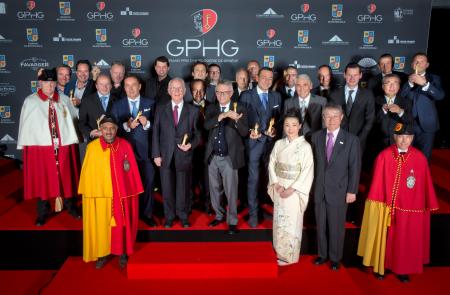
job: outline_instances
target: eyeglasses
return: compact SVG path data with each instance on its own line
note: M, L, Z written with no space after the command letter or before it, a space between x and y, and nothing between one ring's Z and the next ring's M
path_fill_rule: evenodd
M216 92L216 96L225 96L230 93L232 92L230 91L226 91L220 92L222 91L216 91L215 94Z

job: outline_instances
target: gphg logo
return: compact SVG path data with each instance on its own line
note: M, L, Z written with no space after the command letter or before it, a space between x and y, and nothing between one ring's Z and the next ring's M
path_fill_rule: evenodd
M207 54L207 52L213 52L218 57L223 55L228 57L232 57L236 55L239 51L239 47L235 46L237 41L229 39L222 41L219 39L216 40L217 42L211 46L205 44L205 40L193 39L186 39L183 41L179 39L172 39L167 43L166 47L166 51L172 56L177 57L183 55L187 57L191 55L198 55L200 52L204 58Z

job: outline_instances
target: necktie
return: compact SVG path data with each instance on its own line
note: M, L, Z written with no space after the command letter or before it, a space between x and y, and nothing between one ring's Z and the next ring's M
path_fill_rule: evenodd
M288 95L289 97L293 97L292 92L292 90L290 89L288 89Z
M102 96L101 99L102 106L104 110L105 112L107 108L107 101L108 97L106 96Z
M300 102L301 113L302 119L301 117L302 121L304 121L305 117L306 106L306 102L304 98L303 100L301 97Z
M221 113L225 112L226 107L222 106L221 109Z
M268 98L268 93L261 93L261 100L265 110L266 108L267 110Z
M328 132L328 139L326 145L326 151L327 161L329 162L331 158L332 153L334 145L333 140L334 136L332 132Z
M387 105L391 105L393 103L393 99L392 98L388 98L387 96Z
M173 117L175 125L176 127L178 123L178 105L175 105L173 109Z
M327 98L328 98L328 89L323 89L321 92L321 96Z
M353 102L352 93L353 95L354 90L349 90L347 98L346 109L346 115L349 116L352 108Z
M132 107L131 114L133 118L136 118L138 112L137 105L137 101L131 101Z

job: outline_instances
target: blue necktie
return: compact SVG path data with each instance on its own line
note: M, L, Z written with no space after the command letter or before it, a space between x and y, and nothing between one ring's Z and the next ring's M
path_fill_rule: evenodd
M137 105L137 101L131 101L132 105L132 108L131 113L133 118L136 118L138 112Z
M104 110L105 112L107 108L107 101L108 97L106 96L102 96L101 99L102 106Z
M263 105L264 109L267 109L268 101L268 93L261 93L260 97L261 99L261 101Z

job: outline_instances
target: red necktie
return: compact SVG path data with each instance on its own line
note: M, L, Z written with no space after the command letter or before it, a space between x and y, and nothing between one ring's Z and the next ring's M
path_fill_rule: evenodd
M177 126L178 122L178 105L175 105L173 109L173 117L175 126Z

